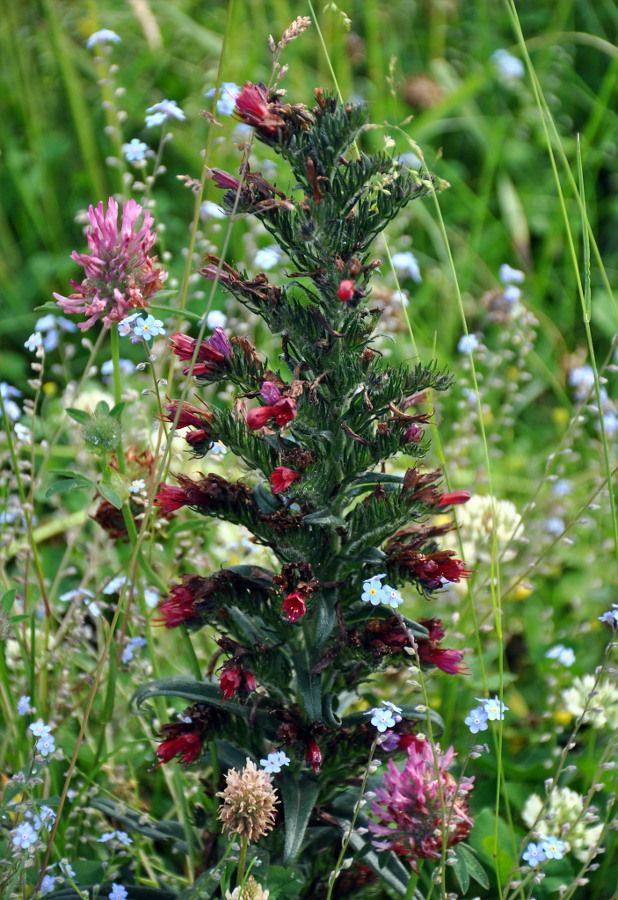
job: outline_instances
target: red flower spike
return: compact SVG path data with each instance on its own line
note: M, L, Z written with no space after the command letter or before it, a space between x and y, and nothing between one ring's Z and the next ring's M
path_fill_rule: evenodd
M308 767L312 767L316 775L322 762L322 755L319 746L313 737L309 737L307 740L306 747L305 762Z
M209 428L202 428L202 429L190 431L185 435L185 439L190 445L194 446L203 442L211 441L211 432Z
M277 494L287 489L295 480L300 478L300 474L288 468L283 466L281 466L274 469L270 477L273 493Z
M458 505L466 503L470 500L471 496L470 492L462 490L463 491L456 491L451 493L443 494L438 503L438 507Z
M354 292L354 281L349 279L345 279L341 281L341 282L337 291L337 295L341 302L345 302L349 301L352 297Z
M157 748L156 753L160 760L154 768L158 768L161 764L169 762L176 756L180 756L180 761L186 765L195 760L201 751L202 740L196 732L188 732L173 738L168 739L159 744Z
M290 622L294 623L305 614L306 610L305 598L298 592L291 592L285 599L283 603L283 611Z
M160 514L167 514L173 512L182 507L189 504L190 502L184 489L163 483L159 483L159 491L154 500L154 504L158 507Z

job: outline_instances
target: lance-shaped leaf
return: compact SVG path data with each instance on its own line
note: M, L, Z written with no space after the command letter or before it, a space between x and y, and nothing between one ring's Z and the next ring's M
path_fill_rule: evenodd
M297 775L286 772L278 787L282 797L284 807L285 819L284 865L289 866L295 858L301 847L311 812L319 792L319 785L316 778L308 774Z

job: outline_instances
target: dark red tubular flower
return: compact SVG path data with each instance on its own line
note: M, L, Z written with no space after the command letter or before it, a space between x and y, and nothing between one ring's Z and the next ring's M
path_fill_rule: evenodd
M469 670L461 664L463 659L463 653L455 649L441 649L439 644L445 634L440 618L418 620L429 632L428 639L417 638L417 650L420 661L435 666L448 674L455 675L460 673L469 674Z
M207 177L213 181L217 187L225 190L229 189L237 191L240 185L240 181L226 171L215 168L209 170Z
M423 430L418 424L414 423L405 431L403 435L403 439L405 443L418 443L422 440L423 434Z
M273 408L272 404L267 406L257 407L251 410L247 414L247 424L251 430L257 430L263 427L273 415Z
M354 281L349 279L345 279L341 281L341 282L337 291L337 295L340 301L344 302L348 301L352 298L354 291Z
M449 493L443 494L438 503L438 507L458 505L466 503L470 500L471 496L470 492L462 490Z
M174 585L170 590L168 599L159 604L158 611L162 617L159 621L168 629L176 627L183 623L192 619L195 617L195 608L196 604L195 599L191 591L182 585Z
M305 614L306 610L306 605L305 598L298 592L291 592L285 599L283 603L283 611L290 622L295 622Z
M318 743L313 737L308 737L306 744L305 762L308 767L312 767L316 775L322 762L322 755Z
M278 494L285 490L296 480L300 478L300 474L293 470L283 466L281 466L274 469L270 477L273 493Z
M463 578L469 578L474 572L465 570L465 563L459 559L451 558L451 551L439 551L433 554L428 555L418 561L412 566L412 570L423 583L429 588L435 588L441 586L444 581L453 582L458 582Z
M201 751L202 741L199 735L195 732L189 731L167 739L160 743L156 750L156 754L160 760L154 768L158 768L161 764L171 761L174 757L179 756L181 762L187 765L196 759Z
M218 265L210 264L203 267L199 270L199 273L208 280L214 281L218 277L219 282L230 284L233 280L228 273L222 270L220 273Z
M220 690L223 695L223 700L229 700L233 698L237 690L244 688L248 693L257 689L257 682L253 673L247 670L243 670L241 666L234 664L233 659L223 664L221 675L219 676L220 686Z
M168 401L164 406L168 415L160 415L159 418L173 423L180 405L181 408L176 427L180 429L191 426L192 427L204 428L206 423L211 421L212 415L208 409L198 407L186 401L182 402L176 399Z
M175 511L186 505L190 505L190 502L184 489L163 483L159 483L159 491L154 500L154 505L157 506L161 514L167 514Z
M245 689L249 692L255 691L257 688L257 682L255 677L253 673L249 671L244 671L243 675L245 684Z
M223 695L224 700L231 700L241 684L242 668L239 666L231 668L224 668L219 677L220 684L219 689Z
M207 424L206 428L199 428L195 431L188 431L185 435L185 440L192 448L195 452L197 456L204 456L212 443L212 433L209 426Z
M236 99L235 115L243 122L254 127L262 133L271 136L276 135L278 127L285 127L285 121L276 114L274 107L270 108L266 86L262 84L255 85L248 81Z
M273 407L273 416L274 414L276 424L280 426L285 426L288 422L293 420L296 416L296 401L292 398L284 397L276 402Z
M231 345L223 329L217 329L208 341L200 342L195 365L193 369L193 375L197 377L211 374L221 367L226 357L232 353ZM170 346L176 356L184 360L191 360L194 354L197 341L189 336L182 333L176 333L173 337ZM183 370L183 374L187 375L190 370L190 365ZM217 331L223 333L217 335Z

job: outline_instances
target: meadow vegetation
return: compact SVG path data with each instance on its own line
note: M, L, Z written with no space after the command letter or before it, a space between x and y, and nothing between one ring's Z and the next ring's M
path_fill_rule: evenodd
M618 873L615 800L618 715L616 667L618 530L614 484L618 462L618 314L613 288L616 273L618 12L611 0L540 2L452 0L294 4L282 1L75 3L47 0L40 5L4 3L0 33L3 124L0 452L0 896L150 900L330 898L615 898ZM300 207L309 224L300 232L290 225ZM115 231L115 213L125 224L124 244ZM287 91L277 98L259 83Z

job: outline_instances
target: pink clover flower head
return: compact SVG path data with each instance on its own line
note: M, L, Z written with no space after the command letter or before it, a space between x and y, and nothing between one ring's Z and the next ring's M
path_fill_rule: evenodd
M441 856L444 836L448 848L464 840L469 835L473 822L468 812L468 794L473 786L473 778L462 777L458 783L448 771L455 754L452 745L444 754L436 744L435 753L428 741L415 743L408 748L408 758L402 771L398 770L394 762L389 760L383 787L376 790L376 799L372 805L369 829L379 839L371 841L377 850L393 850L409 860L414 870L419 871L415 860L428 858L437 859ZM441 807L441 794L444 805L444 813ZM443 836L445 825L447 834Z
M160 289L167 276L163 268L154 268L155 257L149 257L148 253L156 239L156 234L151 230L154 220L148 211L144 211L144 218L140 228L135 228L143 208L132 199L123 204L122 219L119 227L118 218L119 208L115 200L110 197L105 211L102 200L96 208L89 207L90 228L87 236L90 252L81 254L74 251L71 257L85 268L85 277L81 283L70 281L75 293L67 297L54 292L54 297L66 314L85 313L88 317L86 321L79 323L80 330L85 331L101 319L105 328L110 329L112 322L126 319L131 309L145 309L149 298Z

